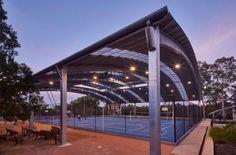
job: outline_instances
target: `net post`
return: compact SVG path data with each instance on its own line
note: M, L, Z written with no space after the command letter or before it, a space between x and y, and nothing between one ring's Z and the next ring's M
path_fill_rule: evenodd
M176 143L176 109L175 100L173 96L173 111L174 125L174 143Z
M183 129L185 134L186 129L185 131L185 105L183 100L183 123L184 121L183 125L184 123L184 128Z
M103 131L104 131L104 106L102 110L103 110L102 112L103 114Z

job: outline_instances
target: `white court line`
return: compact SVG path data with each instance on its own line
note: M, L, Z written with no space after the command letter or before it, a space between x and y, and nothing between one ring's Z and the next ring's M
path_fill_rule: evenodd
M172 124L168 126L162 128L161 130L164 130L164 133L160 135L162 136L167 134L167 129L170 127L174 126L174 125L173 121ZM182 122L177 123L176 121L176 127L178 123L179 124ZM164 137L166 137L165 135Z

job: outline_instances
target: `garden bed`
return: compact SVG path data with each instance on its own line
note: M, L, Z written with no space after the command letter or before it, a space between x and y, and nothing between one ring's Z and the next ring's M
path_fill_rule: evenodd
M215 155L236 155L236 124L232 123L230 124L228 124L224 127L215 127L211 128L210 133L211 137L213 138L214 144L214 149Z
M236 144L214 144L215 155L236 155Z

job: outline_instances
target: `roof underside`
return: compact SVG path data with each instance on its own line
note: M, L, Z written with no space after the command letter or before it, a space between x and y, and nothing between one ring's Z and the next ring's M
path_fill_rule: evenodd
M151 14L119 31L96 43L55 64L35 74L35 76L38 80L36 86L41 90L58 90L60 87L59 77L57 73L57 69L66 66L68 71L68 91L85 94L89 94L107 102L135 103L148 102L148 74L145 72L148 71L148 54L144 29L148 20L151 21L152 25L158 25L160 29L161 33L161 97L163 101L182 100L200 100L199 85L199 74L196 60L194 52L188 39L183 31L168 11L167 7L165 7ZM175 69L174 64L181 64L181 69ZM130 70L130 66L135 66L136 70L132 72ZM54 81L53 86L49 85L49 81ZM92 78L96 75L97 79Z

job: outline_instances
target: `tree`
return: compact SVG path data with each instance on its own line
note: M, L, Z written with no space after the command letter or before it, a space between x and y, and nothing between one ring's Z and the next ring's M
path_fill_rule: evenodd
M211 74L209 74L211 71L211 65L205 62L203 62L199 61L198 63L200 75L201 81L202 94L204 98L205 97L208 98L210 96L212 87L211 85L212 83ZM205 99L203 100L207 100L207 101L209 100Z
M222 102L222 99L226 101L229 101L230 97L233 93L233 87L236 86L236 61L233 56L228 58L222 57L224 58L217 59L211 66L211 72L212 82L213 80L212 86L214 90L215 93L214 94L213 100L218 103ZM221 99L219 96L220 93ZM215 95L218 94L217 96Z
M28 117L27 112L37 107L37 106L33 105L30 99L30 94L36 91L34 86L35 80L32 74L33 74L30 68L24 63L20 64L15 61L15 58L18 54L15 49L21 46L18 42L16 33L11 26L6 23L7 19L7 13L3 8L3 4L2 0L0 0L0 115L3 115L5 119L11 120L17 116L22 117ZM40 107L41 102L37 102L38 106Z
M93 115L95 114L95 110L98 111L100 110L98 109L100 109L98 105L99 105L99 101L97 99L90 96L85 96L78 98L75 100L71 101L71 102L68 106L68 110L70 110L74 116L78 115L79 114L85 116L85 117L89 115Z
M230 100L230 98L233 93L233 89L236 85L236 60L232 57L227 58L223 57L222 58L215 60L214 64L209 64L205 62L199 62L199 68L201 79L202 94L205 102L211 104L215 106L215 109L219 109L220 107L224 108L225 103L228 104ZM225 115L224 112L223 115ZM212 105L211 108L212 110Z
M18 83L18 75L17 77L18 66L17 62L15 62L14 58L17 54L17 53L14 48L20 47L20 45L17 40L16 32L14 31L13 30L11 26L6 23L7 18L6 13L6 11L4 11L2 6L3 4L2 0L0 0L0 110L4 109L5 106L2 104L9 104L15 100L13 97L17 94L15 84Z

